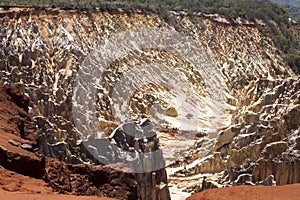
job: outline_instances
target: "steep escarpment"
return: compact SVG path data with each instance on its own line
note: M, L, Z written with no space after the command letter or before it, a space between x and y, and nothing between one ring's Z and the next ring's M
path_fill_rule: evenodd
M254 161L262 156L271 159L294 153L296 155L298 151L296 141L299 136L298 134L299 122L297 115L299 114L299 78L290 78L283 80L260 80L251 84L242 94L244 99L239 102L240 109L237 109L237 113L233 116L233 123L237 123L236 124L221 132L218 141L214 147L213 151L220 152L222 158L228 158L227 161L223 160L222 162L229 167L242 165L248 158L248 161ZM296 173L294 177L299 177ZM279 178L275 177L280 183Z
M130 69L130 65L139 65L139 63L164 62L169 61L165 64L168 69L173 65L176 69L190 72L182 77L192 76L196 80L189 80L195 88L198 100L205 103L196 106L201 108L200 113L200 126L207 129L215 127L216 123L220 126L229 125L230 115L227 115L226 110L232 110L238 90L249 84L253 80L260 77L281 78L293 73L286 67L270 39L263 36L254 24L239 24L231 25L217 15L201 15L190 18L186 16L174 14L169 23L152 14L133 13L130 17L124 13L114 14L98 12L90 13L71 11L47 10L40 11L22 10L16 12L5 11L2 15L1 22L1 84L16 86L28 94L32 100L30 112L34 115L40 129L46 134L41 137L44 151L51 155L55 154L47 144L53 144L59 141L63 141L70 146L74 146L79 138L79 132L73 127L72 106L73 83L78 70L82 68L82 62L89 53L96 49L98 43L121 32L148 27L152 28L161 27L175 29L180 32L195 39L207 54L202 56L208 58L207 62L211 62L210 67L199 62L197 66L193 66L176 56L157 49L141 55L134 52L127 58L115 61L114 68L118 70L121 75ZM103 130L113 125L115 121L112 116L110 96L104 95L100 91L98 113ZM210 119L216 115L225 117L221 120L211 123ZM155 99L163 99L146 88L147 92ZM210 104L215 104L220 100L219 111L214 110ZM110 88L114 87L112 80L118 77L112 77L107 80L106 85L111 84ZM142 114L144 109L133 109L132 114ZM159 88L154 88L154 92L159 92ZM195 119L195 123L199 123L199 119Z

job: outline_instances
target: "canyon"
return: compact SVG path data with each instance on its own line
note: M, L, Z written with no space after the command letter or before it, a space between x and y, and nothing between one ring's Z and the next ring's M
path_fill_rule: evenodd
M127 192L123 199L185 199L193 193L207 189L235 185L275 185L300 183L300 117L300 79L287 65L271 39L260 30L266 26L260 19L253 22L237 19L232 22L216 14L196 13L192 16L182 13L171 12L169 19L143 11L128 13L120 9L114 12L65 10L57 9L11 8L0 10L0 86L16 88L28 97L27 101L15 103L24 109L19 118L15 118L17 137L27 140L26 144L38 149L43 155L34 155L33 160L42 165L40 174L24 174L40 178L45 177L44 165L48 165L48 181L51 187L62 193L67 189L70 194L81 195L85 187L102 191L104 196L121 198L122 194L112 192L117 181L112 178L101 184L94 181L93 177L108 174L115 178L120 176L120 182L130 180L123 190ZM63 179L63 184L55 180L55 173L69 174L74 181ZM154 164L148 161L151 157L137 157L148 153L157 155ZM87 176L90 181L81 186L79 182ZM85 165L103 163L111 167ZM24 122L23 118L31 118L32 122ZM4 162L3 167L10 168ZM79 184L73 187L73 181Z

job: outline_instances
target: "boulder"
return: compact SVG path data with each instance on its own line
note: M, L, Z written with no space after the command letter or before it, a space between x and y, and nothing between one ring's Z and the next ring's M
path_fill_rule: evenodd
M176 109L174 107L170 107L165 110L165 114L170 117L178 117L178 113Z
M256 183L256 185L272 186L276 186L276 182L274 178L274 175L271 175L269 176L264 180Z
M241 174L241 176L240 174L234 182L233 181L233 186L244 185L255 185L252 181L252 174Z
M288 144L286 142L282 141L277 141L279 142L275 142L265 145L267 146L263 149L262 153L264 156L265 157L269 157L272 158L270 157L282 156L280 155L288 149Z

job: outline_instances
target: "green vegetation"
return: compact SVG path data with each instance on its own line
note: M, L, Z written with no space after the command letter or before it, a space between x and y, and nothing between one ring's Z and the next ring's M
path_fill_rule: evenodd
M265 27L260 27L263 33L264 33L271 37L276 45L283 53L286 60L294 70L296 72L300 73L300 66L299 61L300 53L300 41L292 32L291 27L293 22L290 18L289 14L284 6L273 3L268 0L184 0L165 0L161 1L157 0L122 0L116 1L94 0L13 0L1 0L0 5L7 6L28 6L40 9L47 7L59 7L64 9L91 10L98 8L103 11L108 11L113 12L120 8L124 9L129 15L133 8L160 14L164 18L168 19L169 15L169 11L183 11L192 17L194 12L211 13L217 13L231 20L241 17L241 18L253 21L256 19L264 20L267 25L267 31ZM289 0L296 3L300 0ZM290 4L288 5L295 6L294 4ZM280 0L272 0L275 1L282 1Z
M277 3L281 5L284 5L287 9L291 16L293 16L295 18L300 18L300 0L271 0L272 2Z
M87 158L85 153L81 153L80 151L80 147L78 146L77 146L73 147L73 149L72 154L76 156L77 158L81 158L83 161L87 161Z
M291 52L287 54L286 53L285 58L290 67L298 74L300 74L300 56L298 51L298 53L294 52Z

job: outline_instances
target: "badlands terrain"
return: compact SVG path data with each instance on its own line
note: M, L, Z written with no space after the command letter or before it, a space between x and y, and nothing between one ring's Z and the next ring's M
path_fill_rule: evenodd
M232 22L216 14L196 13L192 16L182 13L172 12L168 20L156 14L137 10L129 14L120 9L113 12L23 8L0 9L0 85L6 87L1 89L1 133L0 142L1 188L0 197L11 198L51 198L58 193L70 195L101 196L128 200L185 199L195 193L205 191L188 199L250 199L299 199L300 165L300 79L288 66L274 42L262 30L269 31L262 20L250 21L237 19ZM145 154L158 151L154 165L145 157L136 155ZM300 36L298 24L292 26L295 36ZM70 196L55 196L55 198L70 198ZM206 189L239 186L214 190ZM137 137L150 134L146 139ZM136 131L128 133L128 127Z
M0 161L2 166L0 169L0 195L1 199L18 200L29 200L33 199L40 200L55 199L62 200L66 200L71 198L77 200L106 200L113 199L97 196L100 195L106 195L101 192L97 192L95 196L72 196L71 194L90 195L92 194L82 193L82 188L90 189L94 183L86 180L93 178L85 173L91 168L86 166L76 173L64 170L66 165L56 160L52 160L56 166L61 167L64 169L60 172L54 169L50 166L46 167L47 163L50 159L45 158L41 174L45 175L41 177L36 169L37 165L36 156L44 157L37 152L35 153L30 149L23 148L37 145L32 140L36 134L36 129L31 127L32 129L29 128L19 129L18 125L22 120L27 126L32 123L26 111L29 100L27 97L23 96L16 90L7 89L1 88L0 109L0 115L1 137L0 141L1 155ZM206 190L206 191L193 196L187 199L253 199L296 199L300 196L299 184L276 187L260 186L253 187L251 186L240 186L229 188ZM110 181L122 183L128 182L131 187L127 188L114 185L111 188L110 193L106 193L107 196L113 196L117 199L123 199L126 195L126 191L134 191L135 182L128 177L124 180L119 178L120 175L114 176L112 171L109 171ZM98 179L106 179L105 175L102 173ZM138 199L137 197L129 196L124 199ZM106 188L100 191L110 191ZM10 121L15 119L20 119L17 121ZM12 166L8 163L16 163ZM26 133L26 138L22 133ZM101 173L101 168L97 170ZM83 181L83 184L77 184Z

